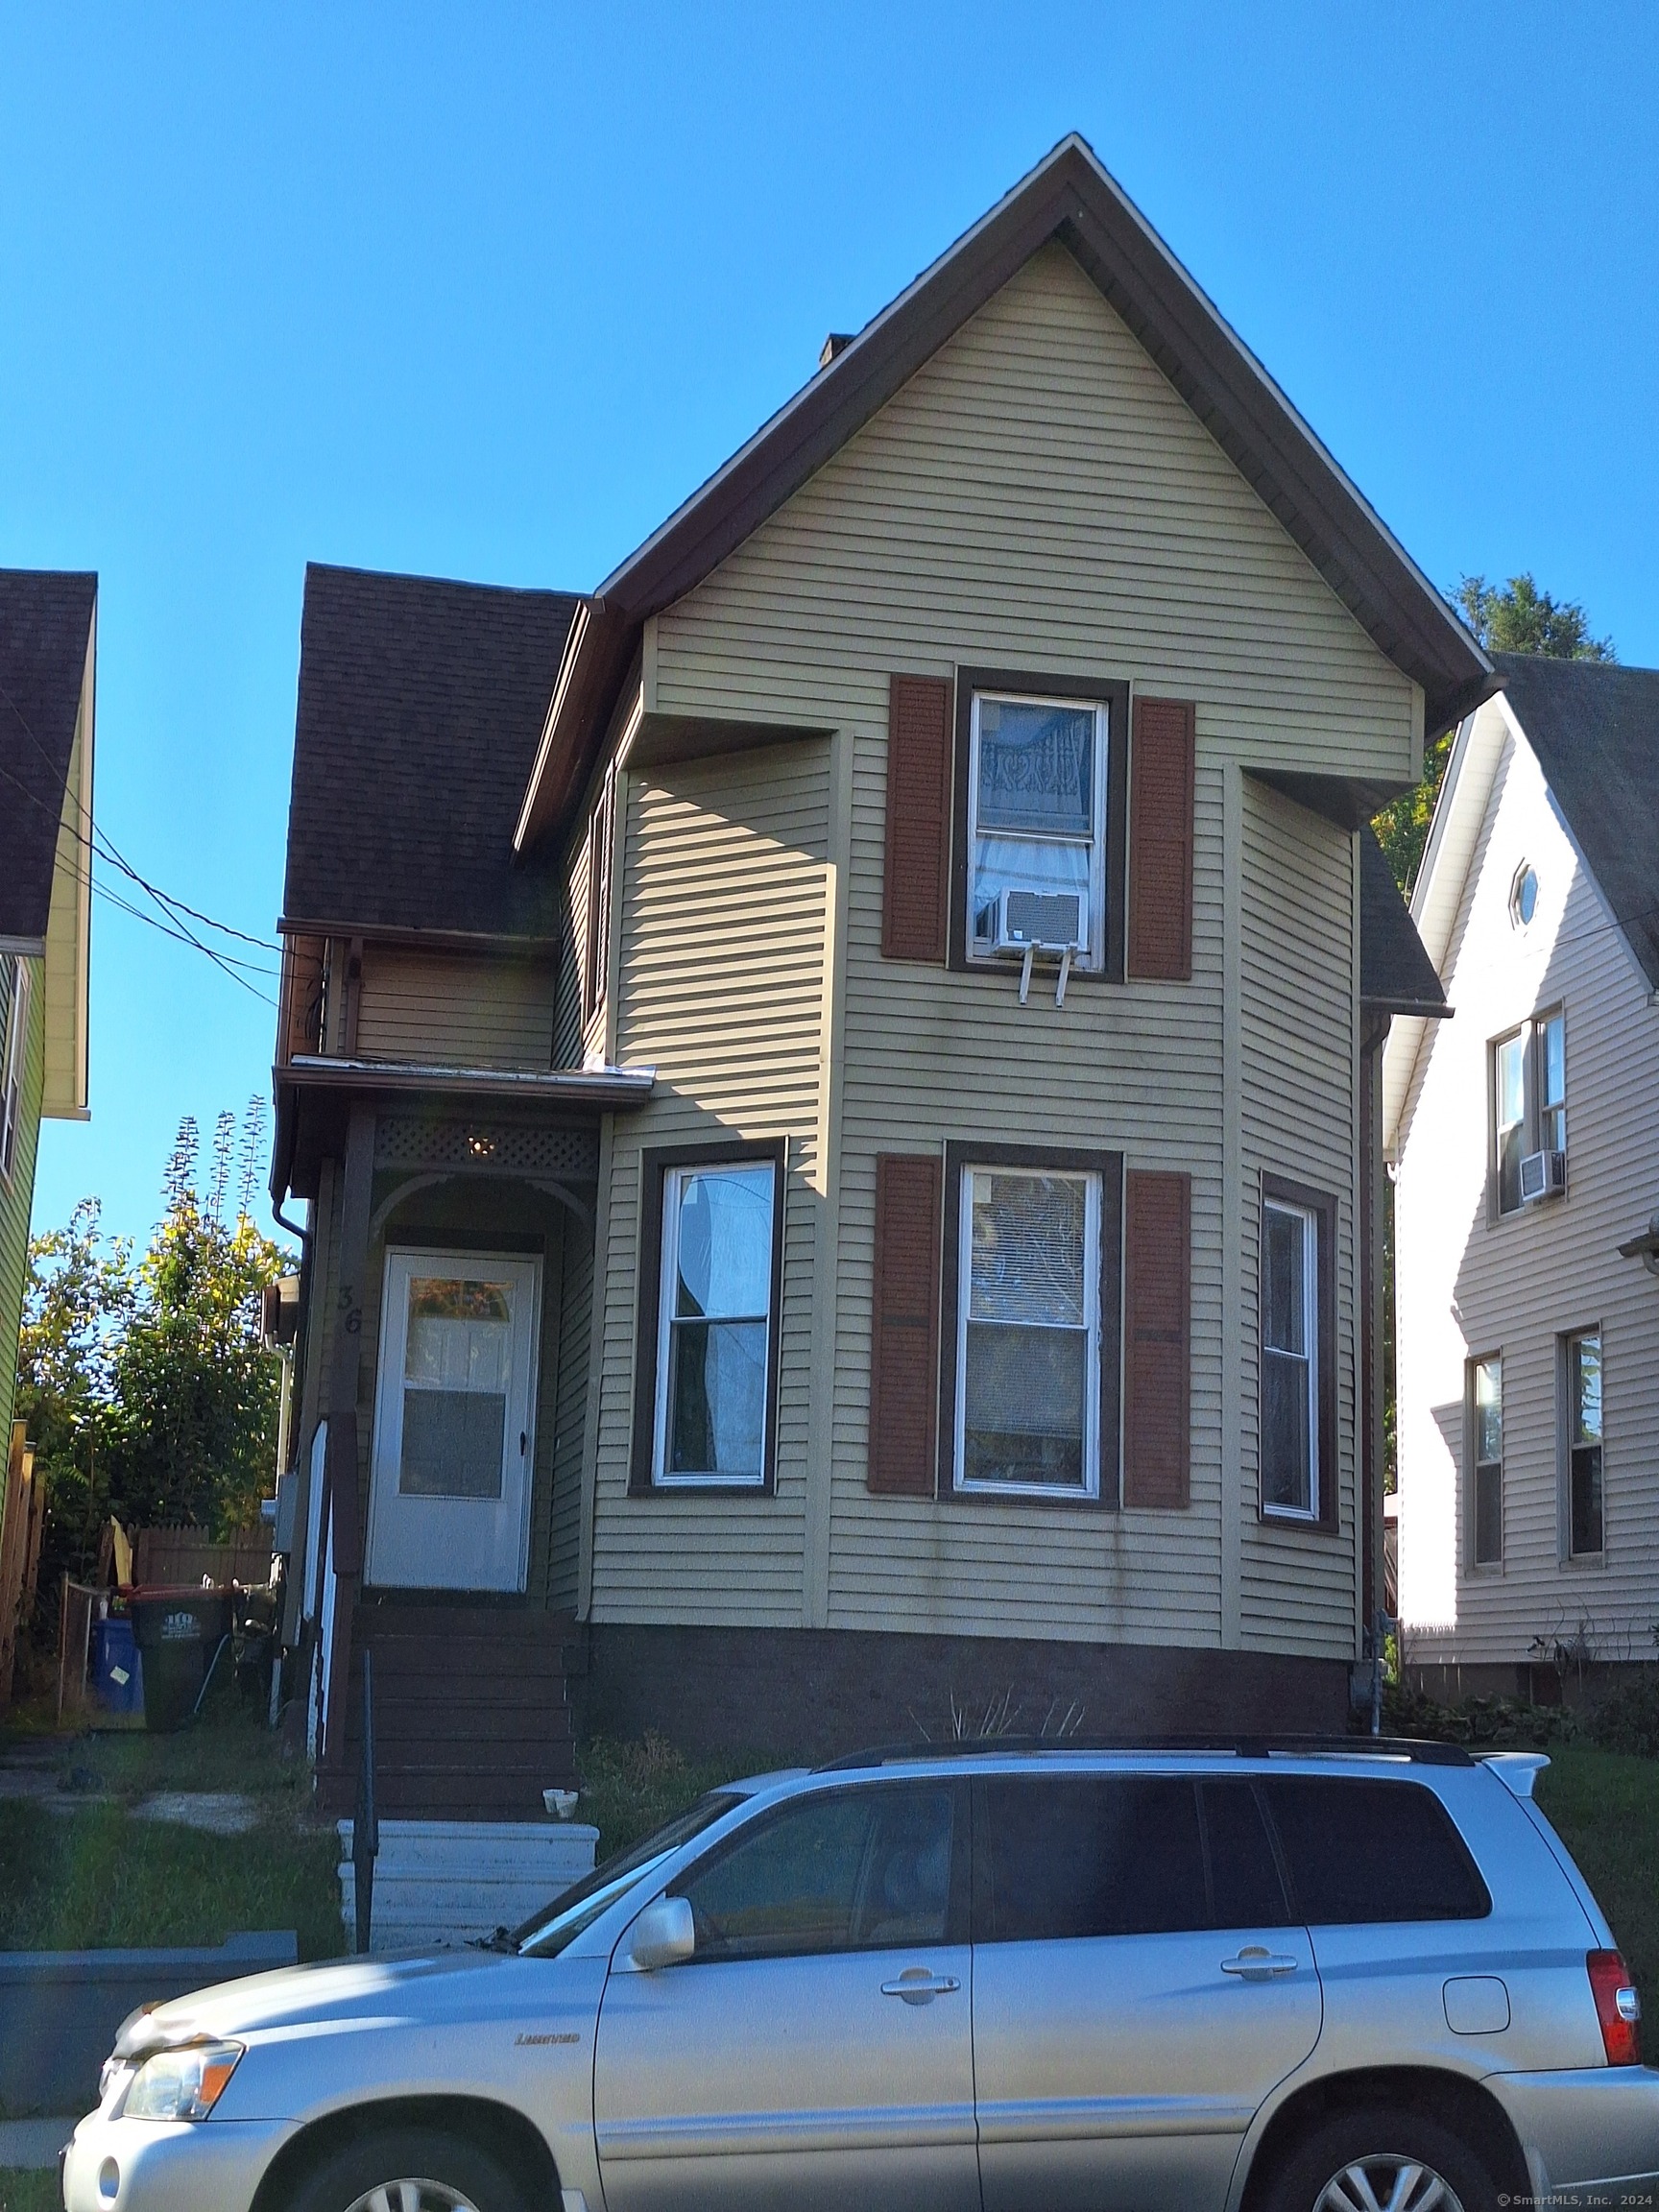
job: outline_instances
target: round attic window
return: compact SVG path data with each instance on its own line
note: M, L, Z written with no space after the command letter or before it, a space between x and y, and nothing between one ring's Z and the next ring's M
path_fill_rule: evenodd
M1526 928L1532 922L1536 909L1538 895L1538 881L1535 871L1529 863L1523 863L1516 873L1510 892L1509 908L1512 924L1519 928Z

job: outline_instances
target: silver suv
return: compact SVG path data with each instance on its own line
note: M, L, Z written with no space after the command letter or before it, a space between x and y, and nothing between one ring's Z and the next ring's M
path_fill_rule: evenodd
M1538 1756L1470 1757L1440 1745L1297 1743L1103 1750L995 1743L879 1755L733 1784L577 1886L492 1951L344 1962L255 1977L133 2016L106 2069L102 2099L64 2153L68 2212L723 2212L749 2206L907 2212L1469 2212L1531 2200L1647 2203L1659 2180L1659 2076L1640 2063L1637 1998L1596 1901L1529 1793Z

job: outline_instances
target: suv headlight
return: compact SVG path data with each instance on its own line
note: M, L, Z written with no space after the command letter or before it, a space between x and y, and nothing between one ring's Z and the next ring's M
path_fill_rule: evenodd
M200 2121L212 2111L243 2055L244 2047L234 2042L210 2042L156 2053L138 2066L122 2104L122 2117L156 2121Z

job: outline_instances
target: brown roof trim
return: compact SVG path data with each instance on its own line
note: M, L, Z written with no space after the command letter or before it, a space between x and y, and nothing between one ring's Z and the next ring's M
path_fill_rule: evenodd
M428 951L499 955L504 957L540 958L557 956L562 940L557 936L534 936L493 932L469 932L422 928L408 925L370 925L337 919L309 919L282 914L276 924L277 935L361 939L365 942Z
M274 1071L275 1083L294 1088L349 1091L363 1094L414 1092L469 1098L523 1099L617 1109L642 1105L650 1098L655 1083L655 1069L610 1068L588 1070L514 1070L428 1064L396 1063L305 1055L278 1065Z
M618 685L644 620L687 592L804 484L1041 246L1057 237L1071 252L1212 434L1389 659L1424 689L1427 736L1452 726L1493 672L1485 655L1241 340L1166 248L1078 134L1070 136L877 317L608 578L574 621L514 842L521 853L556 827L590 774Z

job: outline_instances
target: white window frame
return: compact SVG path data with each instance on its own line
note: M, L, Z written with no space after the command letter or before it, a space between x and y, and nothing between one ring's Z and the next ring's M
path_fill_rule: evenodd
M778 1271L771 1257L778 1250L780 1195L774 1156L758 1152L752 1157L667 1166L663 1172L652 1464L652 1485L665 1489L765 1490L768 1485L773 1360L777 1328ZM757 1474L736 1476L721 1472L674 1473L667 1470L669 1397L672 1379L672 1343L674 1286L678 1279L681 1198L686 1181L764 1170L770 1186L771 1217L765 1314L718 1316L727 1321L765 1322L763 1367L765 1402L763 1407L761 1462Z
M961 1495L1095 1501L1100 1495L1101 1331L1099 1296L1102 1178L1097 1171L1038 1165L1003 1166L967 1163L962 1167L959 1206L952 1465L952 1489ZM1084 1237L1084 1320L1082 1332L1086 1346L1084 1414L1084 1481L1080 1484L1038 1484L970 1479L965 1473L966 1417L969 1327L972 1316L972 1248L974 1176L1052 1180L1081 1183L1085 1190Z
M1094 714L1089 878L1090 938L1088 950L1073 956L1076 969L1094 973L1104 966L1108 786L1111 737L1108 701L988 686L974 691L971 705L966 844L966 912L964 920L964 945L969 961L990 965L998 956L974 934L981 714L982 702L1056 707ZM1083 840L1062 834L1049 835L1025 833L1030 843L1076 846ZM1008 832L995 831L1016 843L1020 839Z
M1488 1142L1491 1188L1491 1217L1494 1221L1514 1219L1531 1209L1518 1197L1515 1206L1503 1205L1503 1138L1512 1126L1521 1132L1520 1153L1522 1157L1544 1149L1544 1118L1552 1111L1560 1116L1561 1143L1556 1147L1566 1157L1568 1149L1567 1090L1564 1005L1558 1001L1488 1040L1489 1078ZM1515 1123L1501 1123L1500 1054L1505 1046L1518 1041L1520 1048L1523 1090L1521 1119ZM1561 1024L1561 1087L1558 1100L1546 1100L1547 1035L1552 1022Z
M1321 1285L1319 1278L1319 1210L1287 1198L1265 1194L1262 1200L1263 1258L1267 1215L1276 1212L1299 1222L1303 1238L1303 1319L1306 1353L1309 1452L1308 1505L1304 1506L1269 1502L1258 1467L1262 1517L1317 1526L1321 1521L1323 1470L1321 1460L1319 1327ZM1268 1355L1292 1358L1299 1356L1266 1342L1266 1300L1263 1286L1259 1288L1259 1354L1263 1376ZM1259 1458L1262 1451L1261 1385L1258 1382Z
M1504 1474L1506 1444L1504 1430L1504 1359L1501 1351L1469 1358L1466 1365L1467 1464L1469 1471L1467 1558L1470 1570L1485 1574L1502 1569L1504 1555ZM1496 1461L1479 1458L1479 1376L1488 1366L1496 1370L1500 1451ZM1499 1489L1499 1549L1496 1557L1483 1560L1479 1553L1479 1479L1482 1469L1496 1467Z
M1558 1365L1560 1418L1560 1557L1564 1563L1601 1564L1607 1557L1606 1355L1604 1330L1599 1321L1569 1331L1559 1338ZM1575 1446L1576 1414L1574 1348L1588 1339L1596 1340L1600 1384L1600 1433L1594 1448L1599 1452L1600 1545L1596 1550L1575 1550L1573 1538L1574 1456L1575 1450L1591 1448Z
M33 978L29 963L22 954L12 955L12 984L7 1015L3 1072L0 1076L0 1178L10 1185L14 1176L18 1136L21 1125Z

